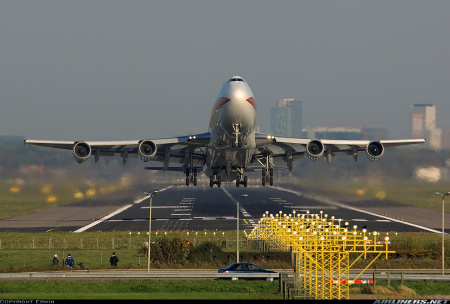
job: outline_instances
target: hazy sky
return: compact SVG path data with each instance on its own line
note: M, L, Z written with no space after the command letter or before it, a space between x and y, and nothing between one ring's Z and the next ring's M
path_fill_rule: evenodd
M270 110L275 101L281 98L303 99L304 126L360 126L367 124L387 128L391 139L409 137L409 106L416 103L431 103L436 106L438 127L450 129L450 40L450 1L372 1L320 1L207 0L119 1L60 1L0 1L0 135L18 135L35 139L84 140L125 140L167 137L184 134L193 129L206 130L213 104L224 81L235 74L244 77L254 93L258 110L257 123L263 132L270 132Z

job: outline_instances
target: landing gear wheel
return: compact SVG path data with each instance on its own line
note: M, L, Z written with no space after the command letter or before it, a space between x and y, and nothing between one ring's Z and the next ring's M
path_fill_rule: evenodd
M219 188L221 185L221 178L222 177L218 176L215 175L210 177L210 187L213 187L215 183L216 184L217 184Z
M244 187L247 187L247 176L244 176Z

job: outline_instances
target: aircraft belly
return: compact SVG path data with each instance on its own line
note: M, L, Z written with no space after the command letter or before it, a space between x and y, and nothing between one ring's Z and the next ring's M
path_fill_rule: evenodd
M255 149L249 149L241 148L231 149L221 148L215 149L209 148L207 154L207 169L205 173L210 176L216 175L220 175L223 180L234 180L239 173L237 169L245 169L249 164L252 158L253 153Z

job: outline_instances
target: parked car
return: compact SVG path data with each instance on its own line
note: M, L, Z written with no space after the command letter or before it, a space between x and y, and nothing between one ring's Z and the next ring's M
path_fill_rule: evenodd
M275 271L267 270L260 267L252 263L245 262L241 262L239 263L234 263L224 268L221 268L217 271L220 273L234 273L238 274L255 273L268 273L266 274L276 273ZM269 276L271 277L263 278L269 281L273 281L273 276ZM233 278L236 279L238 278Z

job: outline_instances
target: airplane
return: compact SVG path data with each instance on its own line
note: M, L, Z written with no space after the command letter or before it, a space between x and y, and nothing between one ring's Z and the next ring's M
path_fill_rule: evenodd
M359 153L365 153L371 162L375 162L383 156L385 147L392 147L424 143L426 139L382 140L340 140L279 137L255 132L257 109L254 96L247 82L241 76L233 76L224 83L219 93L212 110L209 124L208 132L171 138L118 141L54 141L26 139L24 144L71 150L76 162L83 163L93 155L96 163L101 156L114 156L121 157L124 165L130 157L139 157L143 162L158 161L162 163L160 167L149 166L144 168L151 170L174 171L182 171L186 177L186 186L192 185L197 186L197 172L202 172L210 178L210 188L217 184L219 188L224 181L235 182L236 187L242 186L247 187L247 172L261 171L262 175L261 181L262 185L273 184L273 175L274 169L287 169L292 172L293 161L307 157L314 162L324 155L329 163L334 155L352 155L356 162ZM168 166L172 163L179 164L176 166Z

